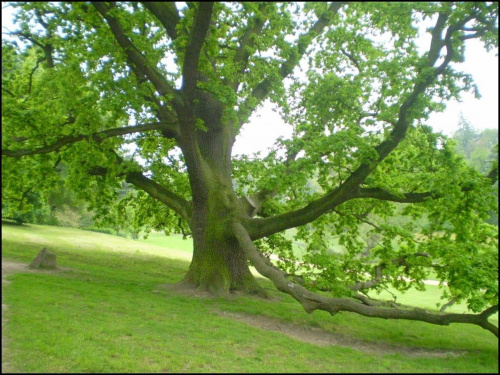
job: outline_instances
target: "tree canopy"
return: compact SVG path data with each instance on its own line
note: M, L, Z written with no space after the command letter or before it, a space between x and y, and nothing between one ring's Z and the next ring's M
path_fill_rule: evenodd
M477 324L498 335L498 328L487 319L498 310L498 235L485 221L498 206L493 194L498 172L495 162L484 175L468 165L455 152L455 143L425 124L431 112L444 110L447 101L475 88L471 75L459 70L468 40L479 39L488 51L498 47L498 4L493 2L332 2L283 3L267 2L218 3L122 2L16 2L15 28L2 41L2 196L24 203L29 190L46 196L62 180L99 215L117 221L132 213L136 227L194 236L193 261L181 285L223 294L235 289L263 294L248 270L248 261L280 290L293 296L309 312L319 309L335 314L341 310L390 319L411 319L445 325L455 322ZM231 151L242 126L249 126L249 117L269 99L293 131L291 139L277 139L273 150L265 157L236 156ZM465 301L474 314L440 314L379 304L373 292L390 287L403 291L413 286L424 291L424 280L434 275L441 283L444 301ZM125 181L136 189L120 199L121 215L109 209ZM427 35L427 41L417 43L420 33Z

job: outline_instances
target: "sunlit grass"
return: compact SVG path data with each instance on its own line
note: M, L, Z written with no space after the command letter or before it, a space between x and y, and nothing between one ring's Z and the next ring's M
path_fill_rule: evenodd
M183 235L175 235L167 236L161 232L151 232L145 240L141 235L138 241L151 245L165 247L172 249L180 250L191 254L193 249L193 241L191 237L183 238Z
M156 238L155 246L139 241L74 229L32 225L24 227L2 226L2 257L27 263L31 261L43 246L56 253L59 266L66 268L62 273L18 273L9 277L10 283L3 291L4 302L8 304L6 334L12 356L12 365L21 372L331 372L479 372L498 373L498 343L494 335L478 327L454 324L448 327L433 326L425 323L367 318L349 313L340 313L333 317L323 311L308 315L295 300L274 290L270 282L264 279L260 281L273 297L271 301L248 297L220 298L206 298L183 295L163 289L160 284L179 282L187 269L191 252L162 245L172 245L171 239ZM307 327L319 327L329 332L374 342L406 347L468 351L459 357L407 357L401 354L367 353L350 348L309 344L272 331L263 330L219 315L220 310L273 318ZM180 254L188 255L183 261Z

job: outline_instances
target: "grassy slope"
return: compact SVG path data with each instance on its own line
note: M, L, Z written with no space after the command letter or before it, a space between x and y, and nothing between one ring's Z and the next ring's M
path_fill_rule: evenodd
M2 258L29 263L43 246L57 254L59 265L71 270L55 274L21 273L9 276L11 283L3 292L4 302L8 304L6 334L13 357L12 364L21 371L32 372L493 372L498 372L498 341L494 336L478 327L454 324L448 327L433 326L418 322L372 319L345 313L332 317L322 311L307 315L294 300L275 291L267 280L262 280L263 286L280 301L268 301L245 297L229 299L190 297L161 289L158 284L176 282L182 278L190 259L189 248L179 249L151 245L146 241L134 241L107 235L64 228L31 225L26 227L2 225ZM296 340L275 332L264 330L217 315L221 310L266 316L306 326L320 327L329 332L403 347L438 348L448 350L467 350L466 354L459 357L406 357L400 354L368 354L354 349L331 346L322 347ZM161 238L152 236L150 241L162 246Z

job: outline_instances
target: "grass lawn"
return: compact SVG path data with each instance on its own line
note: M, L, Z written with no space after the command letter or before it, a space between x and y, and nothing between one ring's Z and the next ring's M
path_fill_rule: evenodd
M145 240L141 234L140 238L137 241L150 245L168 248L182 251L188 253L190 258L191 257L193 246L193 242L191 237L184 239L182 235L175 235L167 236L162 232L151 232Z
M460 324L444 327L409 321L391 321L341 313L333 317L324 312L306 313L295 300L276 291L266 278L260 281L273 297L271 301L249 297L213 298L187 295L171 291L160 285L179 281L187 270L191 256L189 242L179 237L166 239L153 233L148 240L129 240L119 237L74 229L33 225L24 226L2 225L2 259L30 263L43 246L57 254L58 265L64 269L58 272L20 272L7 276L10 284L3 287L3 303L8 305L5 316L8 320L3 332L8 340L8 360L16 372L72 373L77 372L384 372L396 373L435 372L439 373L460 372L498 373L498 339L479 327ZM334 334L346 346L326 345L304 340L315 333ZM259 319L266 322L278 322L273 331L235 318L235 316ZM287 329L294 326L296 338L289 337Z

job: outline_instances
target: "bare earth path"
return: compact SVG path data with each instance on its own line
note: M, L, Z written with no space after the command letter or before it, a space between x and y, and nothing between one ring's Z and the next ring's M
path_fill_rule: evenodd
M371 342L339 334L330 333L318 327L308 327L282 321L260 315L251 315L222 311L218 315L246 323L252 326L267 330L281 333L292 338L319 346L326 346L330 345L342 347L347 347L371 354L381 355L388 354L400 354L407 357L446 357L451 356L455 357L465 354L468 350L461 350L429 349L406 346L399 346L378 342Z

